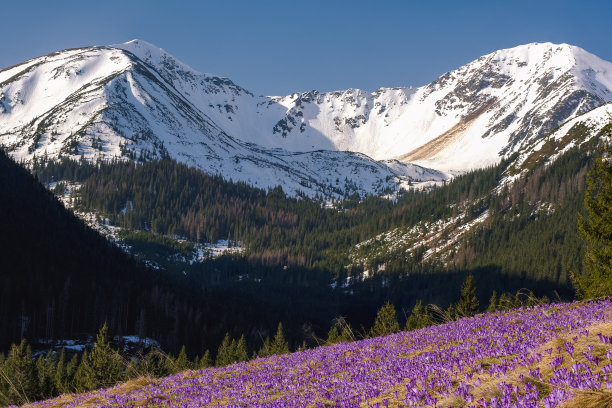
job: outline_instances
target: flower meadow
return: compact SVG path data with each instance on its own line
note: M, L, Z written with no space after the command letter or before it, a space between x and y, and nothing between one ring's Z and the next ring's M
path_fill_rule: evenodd
M220 367L181 373L161 379L146 379L84 394L65 396L29 405L33 407L86 406L115 407L193 407L212 406L235 407L520 407L558 407L565 401L588 394L609 401L612 396L612 301L602 300L594 302L576 302L568 304L552 304L485 314L423 329L353 342L327 346Z

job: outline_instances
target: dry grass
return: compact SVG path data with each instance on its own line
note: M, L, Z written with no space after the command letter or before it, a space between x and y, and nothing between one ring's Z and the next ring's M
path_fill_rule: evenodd
M523 367L514 371L503 377L489 377L481 378L481 385L473 390L475 400L482 398L490 398L495 395L501 395L497 386L502 382L518 384L528 381L534 383L540 394L540 398L546 395L551 391L551 386L545 381L552 376L553 370L549 365L555 357L563 356L564 360L560 367L569 368L574 362L587 363L587 360L581 352L587 351L589 345L594 346L593 355L602 359L607 351L607 347L603 345L597 336L597 332L606 335L612 335L612 323L602 323L604 324L595 325L588 328L589 332L588 336L580 336L576 342L573 342L574 348L573 358L566 352L563 344L572 340L577 334L568 334L554 338L537 349L536 352L540 353L544 356L540 362L532 366L531 369L539 368L545 382L540 382L539 380L528 375L529 371L527 368ZM550 355L544 351L551 348L554 349ZM524 375L524 381L520 381L519 375ZM561 348L561 352L557 352L557 347ZM576 398L580 399L581 395L577 395Z
M560 408L612 408L612 392L608 391L604 391L602 392L579 392L571 399L562 404L561 404Z
M143 388L157 382L157 380L150 377L142 377L132 380L130 380L107 392L108 394L115 395L126 394ZM51 408L61 408L73 403L79 396L79 394L64 394L52 400ZM104 398L98 395L93 395L78 406L81 407L96 407L104 404L108 404L108 401ZM25 408L31 405L27 404L23 406Z
M501 396L498 386L501 382L516 384L522 384L528 381L534 383L542 398L550 393L551 387L547 382L553 371L549 364L554 358L562 355L564 360L560 367L568 368L575 362L588 363L582 352L587 351L589 345L593 346L593 356L603 359L609 347L602 344L596 334L601 333L608 336L612 335L612 323L604 323L588 327L589 332L588 336L580 336L574 343L573 339L578 333L565 334L551 340L534 351L543 354L542 360L528 368L524 367L519 368L502 377L491 377L466 370L464 374L474 373L472 381L464 381L473 386L476 378L480 378L481 382L479 386L472 389L475 402L481 398L488 399L496 395ZM598 392L578 392L572 399L567 401L561 408L612 408L612 391L600 391ZM381 403L386 397L389 401L389 407L397 407L404 404L398 403L394 395L397 390L399 400L403 400L405 393L405 388L403 384L388 391L383 395L362 404L363 407L367 407L369 403L377 402ZM438 395L438 407L443 408L453 406L460 406L469 405L462 397L450 396L443 397ZM487 367L493 364L500 364L503 360L512 358L512 356L507 356L503 358L488 358L481 361L481 366ZM530 369L540 368L544 383L528 375ZM563 343L572 341L574 348L573 358L566 352ZM544 351L550 348L554 349L550 356ZM561 353L557 352L556 347L561 347ZM519 378L521 374L525 377L522 382Z

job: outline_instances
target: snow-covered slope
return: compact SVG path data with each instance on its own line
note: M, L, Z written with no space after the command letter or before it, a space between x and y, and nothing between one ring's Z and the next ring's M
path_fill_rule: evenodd
M291 195L301 191L309 195L339 196L356 192L360 194L381 194L397 190L402 184L414 181L441 180L446 177L443 173L397 162L379 162L359 153L332 151L293 152L282 149L265 148L233 137L216 124L207 113L216 113L209 106L220 93L224 98L233 93L252 96L226 79L196 73L155 47L138 41L123 45L142 54L142 59L135 54L116 47L95 47L64 51L35 59L0 72L0 143L18 160L29 161L35 157L105 159L120 158L145 160L169 156L212 173L265 188L280 185Z
M531 44L489 54L420 88L379 89L373 93L357 90L323 93L314 91L281 97L256 96L226 78L197 72L164 51L143 41L136 40L120 45L66 50L31 60L0 72L0 143L18 160L30 161L35 157L65 157L147 159L168 156L214 173L262 187L282 186L286 192L340 196L346 193L381 194L396 190L405 183L442 180L451 174L496 163L504 155L527 149L560 124L612 99L612 65L579 48L567 45Z
M381 89L371 93L358 90L327 93L312 92L274 99L288 108L287 116L275 128L291 148L306 149L317 142L324 134L323 146L333 145L336 149L362 152L376 159L396 158L438 169L463 171L492 164L499 161L501 156L520 150L567 120L612 100L612 64L574 46L545 43L526 45L494 52L445 75L428 85L417 89L411 88Z
M525 174L529 170L538 165L547 165L553 162L560 156L573 147L578 146L596 137L601 138L603 129L612 126L612 103L608 103L570 120L521 151L516 158L510 165L500 187Z

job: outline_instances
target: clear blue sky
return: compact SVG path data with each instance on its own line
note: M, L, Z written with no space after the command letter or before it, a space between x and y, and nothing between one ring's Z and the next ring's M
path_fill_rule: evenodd
M3 34L0 46L0 67L6 67L33 57L61 49L91 45L106 45L140 38L161 47L198 71L230 77L235 82L257 94L278 95L314 89L325 91L353 88L372 90L382 87L424 85L446 72L495 50L532 42L564 42L580 46L604 59L612 61L612 1L589 0L471 1L379 1L340 0L264 1L133 1L18 1L3 1L1 18Z

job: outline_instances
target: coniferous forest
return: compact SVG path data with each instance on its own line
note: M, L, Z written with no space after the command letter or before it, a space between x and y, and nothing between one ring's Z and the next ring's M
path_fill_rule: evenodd
M378 335L469 315L485 310L501 309L546 299L569 300L576 295L569 275L582 273L584 244L577 227L578 214L584 214L585 179L597 149L593 142L572 149L548 166L535 166L508 187L496 190L513 157L493 167L468 173L434 189L403 192L395 201L374 197L347 197L330 205L319 199L286 197L281 188L266 191L212 176L174 161L92 163L36 160L31 174L0 152L0 210L3 215L0 302L0 352L3 365L38 373L39 382L30 393L42 398L62 392L94 389L104 380L92 379L93 353L101 346L104 355L118 358L115 378L125 379L144 374L163 375L188 367L217 365L319 344ZM367 277L369 265L352 263L348 253L357 244L394 228L411 228L420 223L455 217L462 211L468 221L477 217L488 210L489 218L463 238L446 259L423 260L423 249L406 256L391 252L374 261L386 267ZM195 262L170 261L152 269L138 253L126 253L97 233L63 206L45 186L55 182L54 192L61 195L69 183L81 185L70 197L76 211L89 212L123 229L123 238L144 253L155 254L162 260L177 252L190 253L194 244L226 239L241 244L243 252ZM105 342L109 332L117 336L134 335L156 339L162 348L139 351L141 357L132 364ZM32 352L45 347L40 340L90 338L104 326L94 349L81 353L51 353L34 361Z
M268 332L283 320L293 341L301 340L301 325L308 324L317 332L326 332L335 316L346 316L357 325L368 325L377 307L387 298L408 311L418 299L444 307L454 300L448 288L458 288L467 272L476 276L479 297L485 301L492 291L529 289L542 296L572 298L569 271L580 271L582 246L576 227L577 213L581 210L585 176L591 152L585 148L569 152L548 168L538 167L507 190L491 195L508 163L464 175L432 191L408 191L395 202L380 198L348 198L329 209L316 200L287 198L280 189L266 191L214 177L170 160L142 163L113 163L37 162L33 172L43 184L58 180L84 183L74 199L77 210L91 211L108 218L112 224L140 232L131 237L150 246L168 246L164 237L180 236L203 242L224 238L242 242L246 253L181 265L181 271L147 269L93 233L59 204L35 179L3 157L4 163L28 183L6 173L9 204L20 209L27 205L56 208L58 223L74 223L90 240L58 237L50 240L71 253L88 254L78 246L90 241L104 249L92 251L105 261L74 261L74 265L49 267L46 276L26 279L20 285L38 301L18 305L6 298L13 316L24 316L24 324L5 329L4 347L25 335L29 338L68 337L77 333L94 331L106 320L114 333L132 333L136 331L161 340L172 352L185 343L193 353L217 344L229 327L240 327L239 332ZM453 215L459 202L476 202L466 212L474 215L489 207L490 221L470 233L447 264L420 261L417 255L410 257L389 256L385 272L368 279L360 279L363 266L350 265L347 255L351 246L389 229ZM73 288L78 295L82 286L101 293L77 301L117 299L104 308L96 305L69 309L98 316L64 318L57 305L67 303L57 297ZM49 263L54 253L61 262L73 260L58 250L38 249L24 242L3 261L15 268L27 268L15 256L34 262ZM47 216L36 217L34 208L27 218L34 240L68 230L45 224ZM134 305L120 305L138 296L126 295L137 284L140 296L152 298L152 302L134 301ZM21 221L14 226L15 234L7 234L7 246L19 239ZM354 276L351 295L339 285L348 276ZM53 270L74 271L61 281L53 278ZM198 337L179 332L186 326L199 328ZM193 320L191 324L177 324L174 315ZM552 203L553 211L537 207L543 202ZM148 320L162 315L166 324ZM41 286L35 291L25 289L25 285ZM31 198L36 193L45 197L44 201ZM47 323L60 318L64 325ZM121 276L120 288L112 284ZM79 322L89 322L91 327L81 327ZM37 308L35 315L27 307ZM111 295L104 290L119 292Z

